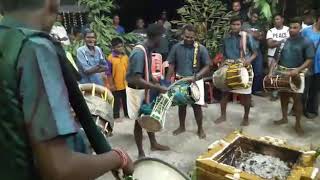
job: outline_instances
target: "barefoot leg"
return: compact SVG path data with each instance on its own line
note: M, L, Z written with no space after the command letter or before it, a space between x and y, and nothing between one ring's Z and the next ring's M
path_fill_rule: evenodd
M151 150L154 151L167 151L171 149L167 146L162 145L157 143L155 136L155 133L149 132L148 133L148 134L151 146Z
M295 94L293 95L294 103L294 107L296 118L296 120L295 129L298 135L302 136L304 133L303 129L301 125L301 120L303 109L302 103L301 98L302 100L301 94Z
M229 100L229 98L231 94L229 92L225 92L223 95L223 97L220 103L221 112L221 116L215 121L214 122L215 124L219 124L225 121L226 121L226 114L227 104Z
M138 150L139 157L143 156L144 158L145 154L143 148L142 139L143 141L143 136L142 129L138 122L139 121L135 121L134 134L135 140Z
M179 123L179 128L174 131L173 130L173 135L176 136L186 131L185 124L186 114L187 106L179 106L178 111L179 109L179 121L180 125Z
M198 133L197 133L200 139L204 139L206 136L206 135L203 128L203 114L202 109L200 105L193 105L192 108L193 106L194 115L197 123L198 129Z

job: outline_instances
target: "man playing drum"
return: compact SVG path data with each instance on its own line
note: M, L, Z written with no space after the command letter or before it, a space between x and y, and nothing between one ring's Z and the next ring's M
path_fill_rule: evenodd
M199 45L199 48L195 48L195 44L196 32L195 28L191 25L186 25L183 30L183 41L175 45L172 49L168 57L168 60L170 65L168 75L166 79L169 80L175 71L177 78L192 77L193 82L194 81L202 79L206 73L210 71L210 58L207 49L203 45ZM206 137L205 133L202 126L203 115L201 106L197 104L192 105L194 112L195 117L198 127L198 136L202 139ZM176 135L180 134L186 131L185 125L186 113L187 105L183 106L179 106L179 117L180 127L172 133ZM196 64L197 67L194 67L194 56L198 56L196 58L197 63ZM196 73L195 80L192 76Z
M131 54L129 58L129 62L128 71L126 77L128 84L128 88L126 89L127 97L127 102L128 114L130 118L135 120L134 134L136 143L138 149L139 157L144 157L145 155L142 144L143 136L142 128L137 120L140 115L140 109L143 103L143 102L148 103L148 93L149 89L159 91L164 94L167 90L167 88L159 85L156 79L152 77L151 68L151 63L152 51L159 46L160 41L164 30L163 26L155 24L151 24L147 29L147 35L148 39L143 45L134 49ZM151 145L151 150L169 150L169 147L158 144L155 137L155 133L148 132L149 137Z
M290 38L286 42L281 53L279 61L276 68L276 62L274 62L268 76L270 77L275 74L281 74L285 76L294 77L301 76L301 85L300 89L294 92L288 92L284 91L280 92L280 96L282 113L282 119L274 122L277 125L285 124L288 123L288 108L289 98L292 97L294 101L293 108L295 112L296 118L295 130L300 136L304 133L300 122L302 114L302 94L304 90L304 72L309 68L312 63L312 59L314 58L315 52L312 42L308 40L300 35L301 25L301 21L298 17L291 20L290 27Z
M252 42L251 35L245 35L245 33L241 32L242 21L240 17L236 16L231 18L231 32L223 41L222 49L225 60L237 60L241 58L245 66L250 66L251 62L257 57L257 49ZM245 111L242 123L240 124L243 126L249 125L249 116L251 101L251 87L245 89L236 90L230 91L225 91L222 99L220 103L221 107L221 116L214 123L218 124L226 121L226 112L227 104L230 98L231 93L235 93L240 94L241 103L244 107L244 111ZM243 44L244 41L247 44Z

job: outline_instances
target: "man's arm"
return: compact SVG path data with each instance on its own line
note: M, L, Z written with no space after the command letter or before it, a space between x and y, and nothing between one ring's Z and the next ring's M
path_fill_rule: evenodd
M205 47L201 46L200 59L200 61L203 66L203 67L196 75L196 79L194 80L199 80L203 78L209 73L212 68L211 66L211 62L210 57L208 51Z
M49 141L39 142L32 140L33 148L34 153L38 168L40 170L41 176L45 179L60 180L64 180L75 179L80 180L95 179L101 176L107 172L115 169L119 169L121 165L121 161L117 153L111 151L111 152L99 155L90 155L72 152L67 145L63 137L58 137Z
M167 58L169 65L168 74L167 72L166 80L169 81L170 81L172 76L173 76L175 71L176 57L176 49L177 45L175 45L171 50Z
M249 48L249 49L252 53L252 54L247 60L246 58L245 64L249 65L250 63L251 65L252 61L256 59L257 55L257 48L255 44L253 43L252 39L253 37L249 35L248 37L248 41L247 41Z
M26 124L28 124L28 135L32 148L36 163L35 164L41 175L46 179L94 179L111 170L119 168L121 159L120 156L115 156L114 152L98 156L79 154L71 151L66 144L66 138L72 136L77 133L77 129L71 109L68 98L67 90L65 85L58 58L53 45L50 46L50 42L40 39L41 43L27 42L21 52L18 63L19 78L20 82L19 87L20 94L23 99L22 103L22 107ZM126 171L131 169L131 161L129 157L129 166L125 167Z
M276 48L281 45L282 41L276 41L272 39L267 39L267 44L269 48Z
M139 87L143 87L147 89L152 89L159 90L161 92L166 92L167 90L168 89L164 87L159 85L160 84L155 84L151 82L146 81L142 76L142 74L135 74L135 75L129 78L127 78L127 82L131 84L137 85Z

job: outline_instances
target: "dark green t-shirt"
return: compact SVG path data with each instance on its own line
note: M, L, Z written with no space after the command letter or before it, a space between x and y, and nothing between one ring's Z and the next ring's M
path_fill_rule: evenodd
M194 53L195 49L194 46L188 46L183 43L184 42L180 42L173 46L167 59L168 59L169 64L171 64L175 66L175 68L177 75L184 76L192 76L194 71L193 67L194 57ZM210 64L210 58L208 52L208 50L202 45L200 45L198 50L197 61L198 59L198 64L196 70L195 68L196 73L200 71L203 67Z
M145 78L145 54L143 50L139 48L134 48L129 58L129 63L126 78L129 84L130 84L130 78L138 74L142 75L143 78ZM151 72L151 63L152 59L151 55L151 51L146 48L145 47L148 58L149 74L149 80L151 80L152 73Z
M1 106L0 111L0 175L0 179L25 180L34 180L39 179L37 168L37 164L34 160L33 153L29 140L31 138L38 143L50 140L59 137L65 137L77 132L77 128L71 112L71 108L68 99L68 95L60 67L59 60L54 46L50 40L38 36L30 37L23 45L20 43L15 44L11 42L21 42L20 32L14 31L8 35L8 29L24 28L23 32L38 33L40 32L33 30L8 17L4 17L0 29L0 55L0 91ZM14 49L21 49L20 54ZM5 42L8 38L10 42Z
M312 42L301 36L300 36L296 38L290 38L287 40L281 53L279 64L280 65L289 68L297 68L301 66L307 59L313 60L315 53L314 44L313 46Z

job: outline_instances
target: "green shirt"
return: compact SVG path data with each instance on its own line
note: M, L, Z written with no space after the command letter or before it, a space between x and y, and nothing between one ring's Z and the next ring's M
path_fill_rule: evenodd
M0 98L5 100L1 101L0 122L0 145L1 149L0 158L1 179L39 179L36 163L34 160L33 153L30 147L29 137L33 139L37 142L47 141L60 136L67 136L77 132L77 128L72 116L67 91L61 71L58 57L55 50L54 46L50 40L35 35L25 42L22 48L17 44L1 44L4 40L0 38L0 47L7 47L5 52L0 49L1 54L5 54L10 55L11 50L15 48L21 48L20 54L17 59L12 59L0 58L3 62L0 63L1 72L5 71L5 74L0 74L0 87L6 90L0 92ZM36 31L8 17L4 17L0 25L12 28L27 28L23 31ZM4 34L7 28L0 26L0 37L5 38ZM15 40L18 36L13 34L9 39ZM11 111L16 111L11 116L7 116ZM8 66L5 67L1 66L4 64Z
M280 65L289 68L297 68L301 66L308 59L313 60L315 53L314 44L313 46L312 42L301 36L300 36L296 38L290 38L287 40L281 53L279 64Z

